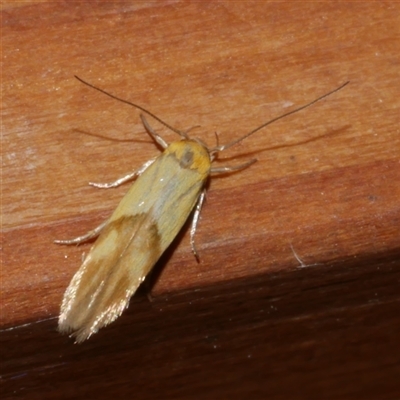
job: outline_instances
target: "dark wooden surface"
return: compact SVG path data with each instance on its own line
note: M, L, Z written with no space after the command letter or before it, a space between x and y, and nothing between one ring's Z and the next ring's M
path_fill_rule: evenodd
M254 398L285 399L392 399L400 397L399 291L400 273L400 218L399 7L398 3L180 2L96 2L92 3L44 2L2 3L2 158L1 379L2 399L110 398L167 399ZM182 233L121 318L80 346L56 332L56 319L62 295L88 246L59 247L52 240L83 234L108 216L128 187L105 191L87 187L87 181L110 181L134 169L158 153L143 131L137 111L91 90L72 78L75 74L121 97L142 104L178 129L201 125L191 133L213 145L215 130L223 143L240 136L269 119L309 101L349 80L351 84L331 97L260 132L221 156L221 165L239 163L256 156L258 163L239 173L212 180L196 240L202 263L197 264L190 250L187 231ZM155 125L170 142L175 136Z

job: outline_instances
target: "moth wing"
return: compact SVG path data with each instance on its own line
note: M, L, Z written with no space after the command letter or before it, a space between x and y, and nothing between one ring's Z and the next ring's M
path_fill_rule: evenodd
M119 204L80 268L73 278L64 295L59 320L59 331L64 332L72 332L79 342L84 340L104 326L115 320L127 306L130 298L162 254L179 232L196 203L210 171L210 161L207 150L201 145L192 141L179 141L171 144L168 148L135 182Z
M128 305L129 300L161 255L160 240L156 222L152 218L150 213L123 216L116 220L112 220L104 229L89 253L82 265L73 278L64 295L59 320L59 332L72 332L78 342L82 342L102 327L114 321Z

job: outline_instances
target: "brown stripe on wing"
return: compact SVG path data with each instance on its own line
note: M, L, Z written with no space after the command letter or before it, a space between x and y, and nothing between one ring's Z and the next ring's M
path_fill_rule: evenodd
M163 251L160 247L160 236L156 223L150 213L123 216L110 222L104 229L82 265L73 278L64 296L59 321L59 331L64 332L72 332L80 343L103 326L109 324L119 316L127 306L130 298L161 255Z

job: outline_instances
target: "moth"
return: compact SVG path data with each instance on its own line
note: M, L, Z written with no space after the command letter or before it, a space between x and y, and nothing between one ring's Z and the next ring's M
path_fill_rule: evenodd
M142 113L140 117L143 124L150 137L165 150L158 157L147 162L137 170L111 183L100 184L90 183L94 187L105 188L116 187L130 180L136 180L110 217L98 227L82 236L69 240L55 240L59 244L79 244L98 237L67 288L62 301L58 324L60 333L69 333L76 338L76 342L81 342L87 339L101 328L113 322L128 306L130 299L160 257L177 235L191 214L192 224L190 231L190 242L195 258L199 258L195 246L194 237L205 195L206 184L211 174L238 171L248 167L257 160L252 159L242 164L234 166L216 167L211 166L219 153L233 146L274 122L294 113L301 111L344 87L348 82L336 89L294 110L285 113L265 123L239 138L226 144L209 148L199 139L189 137L188 133L174 128L144 108L134 103L121 99L76 77L81 82L113 98L139 109L179 135L180 139L169 144L153 130Z

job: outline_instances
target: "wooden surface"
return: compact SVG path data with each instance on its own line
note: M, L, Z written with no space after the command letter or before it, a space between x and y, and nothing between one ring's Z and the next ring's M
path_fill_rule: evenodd
M46 2L2 3L2 167L1 380L2 399L111 398L164 399L257 398L282 399L392 399L400 397L400 292L400 180L399 45L400 7L397 3L283 2ZM125 99L139 103L179 129L201 126L190 132L213 146L217 131L222 144L240 136L269 119L305 103L350 80L348 87L306 110L272 125L221 155L221 165L241 163L255 156L259 162L244 171L212 180L196 238L202 263L197 264L189 248L187 228L157 265L144 290L135 297L122 317L82 345L74 345L72 340L56 333L56 319L62 295L89 246L63 247L52 244L53 239L76 237L97 225L109 215L129 186L106 191L88 187L87 181L113 181L159 153L142 128L138 112L79 83L74 74ZM154 124L170 142L176 135Z

